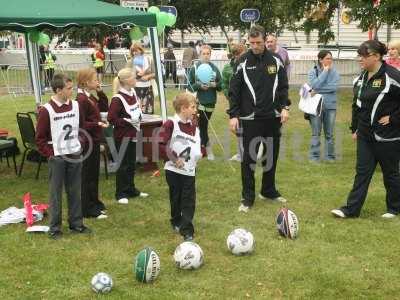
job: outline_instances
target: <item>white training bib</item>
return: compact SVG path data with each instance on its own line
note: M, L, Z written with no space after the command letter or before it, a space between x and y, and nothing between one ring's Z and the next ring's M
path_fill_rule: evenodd
M202 156L201 149L200 137L198 128L196 128L195 134L196 135L192 136L181 131L178 123L178 119L179 118L175 117L170 119L174 122L174 127L169 146L177 155L179 159L180 158L184 159L184 165L181 169L176 167L172 161L167 161L164 168L165 170L169 170L183 175L190 176L195 176L195 170L197 162Z
M54 155L57 156L80 153L81 149L81 145L78 138L79 130L79 106L77 102L70 100L72 104L72 110L65 112L60 113L56 113L51 105L47 102L44 106L47 110L49 114L50 120L51 133L52 141L51 143L53 147Z
M132 90L135 97L137 101L135 104L131 105L129 105L125 99L121 94L117 94L112 97L118 97L121 101L123 105L125 110L130 116L133 123L140 123L140 122L142 118L142 112L139 104L138 99L134 90Z

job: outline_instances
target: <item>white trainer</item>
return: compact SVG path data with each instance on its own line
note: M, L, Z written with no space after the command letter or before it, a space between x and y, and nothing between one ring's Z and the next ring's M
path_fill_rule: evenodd
M334 209L330 211L332 212L331 213L336 217L342 218L346 218L346 216L342 210L338 209Z
M149 194L148 193L140 192L139 198L140 197L141 197L145 198L149 196Z
M211 161L215 160L215 155L213 154L212 147L210 146L206 146L207 159Z
M249 211L250 207L243 204L241 204L238 209L239 212L242 212L247 213Z
M122 198L118 200L118 203L123 204L128 204L129 202L130 201L126 198Z
M287 201L287 199L281 196L280 196L273 198L266 197L261 194L259 194L259 198L263 200L267 200L275 202L286 203Z
M105 214L101 214L97 216L96 219L105 219L109 217Z
M388 219L394 218L397 216L394 214L390 213L386 213L384 214L380 217Z
M241 158L240 154L236 154L234 155L228 160L232 161L236 161L241 162Z

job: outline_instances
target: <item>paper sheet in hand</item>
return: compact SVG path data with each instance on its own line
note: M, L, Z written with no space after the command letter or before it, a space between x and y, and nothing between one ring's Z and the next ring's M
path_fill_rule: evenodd
M313 97L309 91L311 90L310 86L308 84L304 84L301 88L299 92L300 96L299 107L299 109L305 113L313 115L317 115L319 116L321 112L322 104L323 99L321 94L315 94Z

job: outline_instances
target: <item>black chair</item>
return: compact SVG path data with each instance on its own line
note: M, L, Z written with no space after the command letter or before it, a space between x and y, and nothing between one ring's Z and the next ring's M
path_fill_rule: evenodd
M20 167L18 174L19 178L21 176L26 156L28 151L33 151L39 153L36 143L35 138L35 133L36 135L34 123L32 119L32 113L28 112L29 113L17 113L17 121L19 128L23 145L25 149L23 153L22 159ZM38 154L38 166L35 179L38 179L39 174L42 161L46 161L46 158Z
M107 142L107 138L112 138L113 140L113 127L110 123L109 127L105 128L103 128L103 140L100 144L101 154L103 156L104 166L105 176L107 180L109 176L108 167L108 158L110 154L110 150L108 145Z
M6 158L8 167L10 166L8 156L9 158L9 154L12 154L13 162L16 175L17 175L17 169L15 157L15 145L13 141L5 139L0 139L0 157L1 159L4 155Z

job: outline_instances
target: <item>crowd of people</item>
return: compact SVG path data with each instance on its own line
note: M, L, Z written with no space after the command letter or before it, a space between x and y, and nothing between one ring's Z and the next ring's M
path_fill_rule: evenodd
M202 157L214 160L208 129L217 101L217 92L222 91L229 102L229 128L237 137L237 154L234 159L240 161L242 190L239 212L247 213L252 207L256 198L255 175L256 160L261 160L262 176L258 198L283 203L288 201L277 189L275 182L282 126L288 123L290 114L289 85L290 63L287 51L278 45L276 36L265 32L263 27L256 25L251 27L248 37L249 50L243 43L230 43L228 47L230 62L224 66L222 73L210 60L212 48L208 45L199 45L199 54L193 42L184 52L188 91L179 93L172 102L176 114L164 123L159 138L159 152L165 163L164 169L169 191L171 214L170 222L173 229L181 234L185 240L192 240L195 232L193 222L196 200L195 176L197 161ZM50 238L61 238L61 202L63 184L67 193L69 229L76 233L91 233L83 223L83 218L107 219L107 210L99 195L100 144L104 138L103 130L112 126L118 167L115 179L115 200L120 204L128 204L130 198L150 196L135 185L136 145L143 113L154 114L154 98L151 82L155 76L153 62L144 55L143 47L136 43L130 47L131 59L113 80L113 95L110 102L101 87L99 73L102 47L96 45L93 68L78 70L76 102L72 100L73 81L63 74L54 74L49 82L54 93L49 101L39 110L36 139L39 150L49 160ZM385 185L387 210L381 217L392 218L400 213L400 177L399 172L400 150L400 43L392 42L387 46L373 39L360 44L358 51L362 72L354 83L351 130L353 139L357 141L356 173L353 187L344 206L331 211L337 218L358 217L366 197L369 184L377 164L381 166ZM334 134L340 76L334 66L332 52L321 49L316 58L316 65L307 73L311 95L319 94L322 98L320 114L305 115L310 125L311 135L309 161L318 164L322 159L320 151L320 134L324 130L325 148L323 160L334 163L336 159L334 144ZM211 70L208 82L201 81L197 70L205 66ZM169 65L167 74L176 78L176 65ZM49 62L56 60L47 51L45 58ZM173 60L172 48L168 47L167 55ZM389 59L384 58L388 50ZM191 64L198 57L198 62Z

